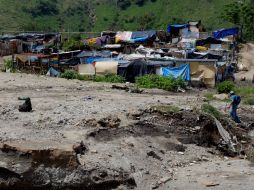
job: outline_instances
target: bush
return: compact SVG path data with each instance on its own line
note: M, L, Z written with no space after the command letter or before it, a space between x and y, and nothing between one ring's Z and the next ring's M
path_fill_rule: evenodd
M61 78L72 79L77 79L78 77L78 73L74 71L70 70L65 70L67 71L63 71L65 72L61 74Z
M231 81L225 81L221 83L220 82L217 86L217 89L218 93L228 93L233 90L234 90L235 86L235 84Z
M173 77L165 77L157 75L147 75L140 77L136 78L136 83L139 87L144 88L154 88L163 89L169 91L176 91L178 87L184 88L186 87L185 84L184 80L181 78L174 79Z
M123 83L125 82L125 78L124 78L121 76L113 74L105 74L107 75L100 76L96 76L94 80L96 82L102 82L117 83Z
M107 74L102 76L98 76L92 77L94 76L81 75L78 73L74 71L70 70L66 70L65 72L61 74L61 78L72 79L76 79L86 81L104 82L115 83L124 83L126 79L121 76L113 74Z
M211 105L209 104L203 104L201 108L202 111L209 114L213 116L217 119L220 120L222 114L221 113L221 112Z
M9 71L12 72L12 73L16 71L14 64L12 60L4 60L4 67L5 73L7 70L11 70Z

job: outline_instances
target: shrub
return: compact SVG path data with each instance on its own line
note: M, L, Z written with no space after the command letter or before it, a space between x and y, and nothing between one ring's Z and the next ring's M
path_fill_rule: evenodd
M61 78L72 79L77 79L78 77L78 73L74 72L76 71L69 70L65 70L67 71L63 71L65 72L61 74Z
M174 79L173 77L165 77L157 75L147 75L140 77L136 78L136 83L139 87L146 88L154 88L163 89L169 91L176 91L178 87L185 88L185 83L183 79L181 78Z
M12 72L12 73L16 71L15 66L14 68L14 64L12 60L4 60L4 67L5 73L7 70L11 70L9 71Z
M235 84L231 81L225 81L221 83L220 82L217 86L217 89L218 93L228 93L233 90L234 90L235 86Z
M203 104L201 108L202 111L209 114L213 116L217 119L220 120L222 114L221 113L221 112L211 105L209 104Z
M123 83L125 82L125 78L124 78L121 76L113 74L105 74L107 75L102 75L104 76L100 75L96 76L94 80L96 82L102 82L117 83Z

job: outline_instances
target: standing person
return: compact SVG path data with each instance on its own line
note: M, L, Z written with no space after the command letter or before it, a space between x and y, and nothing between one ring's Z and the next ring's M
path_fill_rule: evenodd
M229 93L229 97L231 100L231 102L228 108L231 108L230 115L233 120L237 123L241 123L241 122L237 114L237 110L239 105L241 101L241 97L237 95L232 91Z

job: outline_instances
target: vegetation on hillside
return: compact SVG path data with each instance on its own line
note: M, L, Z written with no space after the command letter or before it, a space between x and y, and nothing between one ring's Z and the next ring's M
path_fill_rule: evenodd
M242 31L243 37L248 40L254 40L254 0L248 0L244 1L239 1L235 3L232 3L226 6L225 5L225 9L223 13L223 17L228 21L240 27Z
M41 31L81 31L96 31L96 32L104 30L132 30L155 29L161 29L166 30L168 23L177 23L186 22L190 20L199 20L201 19L208 30L231 26L236 23L229 20L226 22L221 16L224 10L225 5L235 2L235 0L187 0L189 1L183 0L76 0L74 1L68 0L0 0L0 30Z

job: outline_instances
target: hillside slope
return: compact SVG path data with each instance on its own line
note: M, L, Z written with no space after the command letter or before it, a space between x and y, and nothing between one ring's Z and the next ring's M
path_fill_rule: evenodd
M189 20L202 20L208 30L230 26L230 24L224 21L220 16L222 13L225 5L235 1L233 0L148 0L82 0L7 0L0 0L0 31L24 30L39 31L87 31L116 30L129 30L148 29L152 28L157 29L166 29L168 23L178 22L185 22ZM122 6L121 2L125 2L124 6ZM137 2L142 2L142 5L138 4Z

